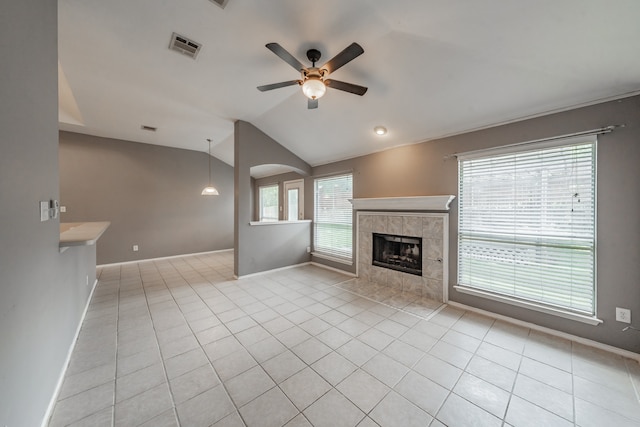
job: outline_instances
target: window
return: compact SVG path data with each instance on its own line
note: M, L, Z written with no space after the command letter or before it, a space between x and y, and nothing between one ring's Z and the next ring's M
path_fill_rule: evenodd
M278 212L278 184L274 185L264 186L259 187L259 221L278 221L279 217Z
M352 257L352 207L349 200L352 196L352 174L321 178L315 179L315 204L314 227L314 252L346 261L351 261Z
M510 152L486 151L483 155L459 156L459 201L458 278L459 290L477 289L488 295L506 296L510 301L530 303L537 307L548 308L553 312L595 316L595 135L586 140L564 140L561 144L511 147Z

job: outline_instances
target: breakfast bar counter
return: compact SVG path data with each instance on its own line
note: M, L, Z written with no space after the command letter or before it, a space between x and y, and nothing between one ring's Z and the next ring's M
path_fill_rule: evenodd
M60 248L75 246L80 246L95 245L97 241L109 226L111 222L105 221L100 222L86 222L60 223Z

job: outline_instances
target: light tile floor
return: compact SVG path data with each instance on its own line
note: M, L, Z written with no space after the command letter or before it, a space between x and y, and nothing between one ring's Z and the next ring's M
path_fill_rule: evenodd
M640 426L640 365L634 361L507 323L423 300L424 307L415 309L415 297L398 309L352 293L364 284L338 273L313 266L299 267L240 280L232 280L233 252L225 252L100 268L98 283L72 357L49 426L262 426L452 426ZM388 295L397 307L403 296Z

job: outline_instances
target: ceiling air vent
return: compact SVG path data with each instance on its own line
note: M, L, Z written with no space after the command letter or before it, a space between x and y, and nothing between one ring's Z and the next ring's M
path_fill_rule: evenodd
M209 0L213 3L219 6L224 9L227 4L229 0Z
M169 47L171 49L177 51L194 59L195 59L202 46L201 44L196 42L176 33L173 33L171 39Z

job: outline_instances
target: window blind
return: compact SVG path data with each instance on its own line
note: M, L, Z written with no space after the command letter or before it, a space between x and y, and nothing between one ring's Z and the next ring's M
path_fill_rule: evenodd
M459 223L458 246L458 285L546 305L572 312L591 315L595 314L595 136L586 141L526 149L515 152L474 158L461 158L459 162Z
M314 227L314 251L323 254L347 260L352 260L352 207L349 201L352 197L352 174L315 179L315 204Z

